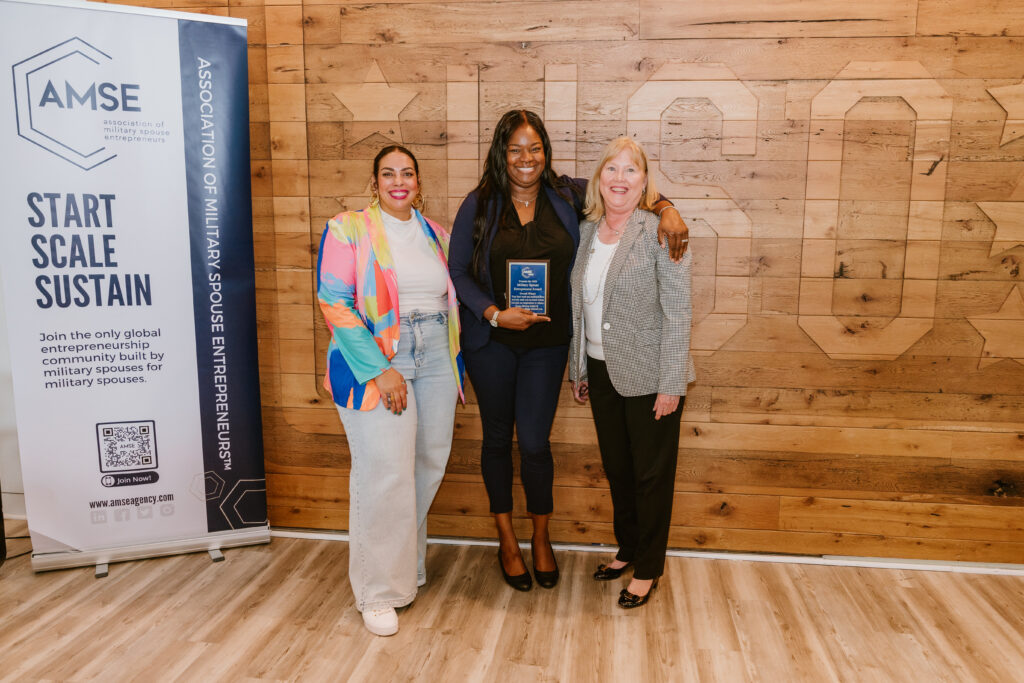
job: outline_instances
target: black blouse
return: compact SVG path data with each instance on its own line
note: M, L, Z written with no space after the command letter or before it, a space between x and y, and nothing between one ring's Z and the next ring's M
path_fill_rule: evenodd
M561 222L542 188L539 192L533 220L523 226L517 218L515 227L499 228L490 248L490 269L496 302L502 309L507 308L507 259L549 259L548 310L549 322L539 322L522 331L496 328L491 331L491 339L512 346L532 348L568 344L571 333L571 317L568 290L569 271L574 249L573 239Z

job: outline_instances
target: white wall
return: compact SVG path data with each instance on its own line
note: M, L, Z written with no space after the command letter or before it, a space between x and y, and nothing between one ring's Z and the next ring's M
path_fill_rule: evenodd
M4 516L9 517L25 517L24 493L17 438L8 336L2 293L2 284L0 284L0 487Z

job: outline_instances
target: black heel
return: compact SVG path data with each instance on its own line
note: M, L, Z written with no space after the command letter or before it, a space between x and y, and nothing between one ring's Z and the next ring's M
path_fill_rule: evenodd
M647 603L652 594L658 585L659 579L655 578L648 592L643 596L638 596L630 592L625 588L621 590L618 600L618 606L625 609L630 609L642 606Z
M555 569L552 571L542 571L537 569L536 564L536 552L533 544L531 541L531 551L533 556L534 568L534 575L537 582L541 587L548 589L555 587L560 579L560 572L555 559ZM554 558L553 548L552 550L552 557Z
M617 568L612 568L605 564L600 564L593 575L593 579L600 581L608 581L618 579L628 568L632 567L632 563L628 562L624 566Z
M532 579L528 571L516 576L510 576L505 569L502 560L500 546L498 552L498 562L504 579L507 584L518 591L526 592L531 590L532 586Z

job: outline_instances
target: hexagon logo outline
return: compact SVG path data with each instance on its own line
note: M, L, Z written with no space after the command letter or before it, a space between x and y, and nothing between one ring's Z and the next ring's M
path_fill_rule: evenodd
M118 154L103 155L107 147L103 146L87 153L77 150L70 144L62 141L38 128L32 114L33 110L30 77L37 72L76 55L97 65L114 58L76 36L64 41L14 64L12 68L17 134L24 139L84 170L89 171L115 158Z

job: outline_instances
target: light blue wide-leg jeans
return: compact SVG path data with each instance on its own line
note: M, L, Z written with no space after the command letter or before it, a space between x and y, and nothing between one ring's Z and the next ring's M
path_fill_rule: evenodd
M337 407L348 439L351 456L349 534L349 575L358 610L405 606L414 599L419 585L425 584L426 516L442 479L450 453L458 389L449 355L447 313L411 313L400 318L399 349L391 364L407 381L408 409L397 416L386 409L382 401L370 412Z

